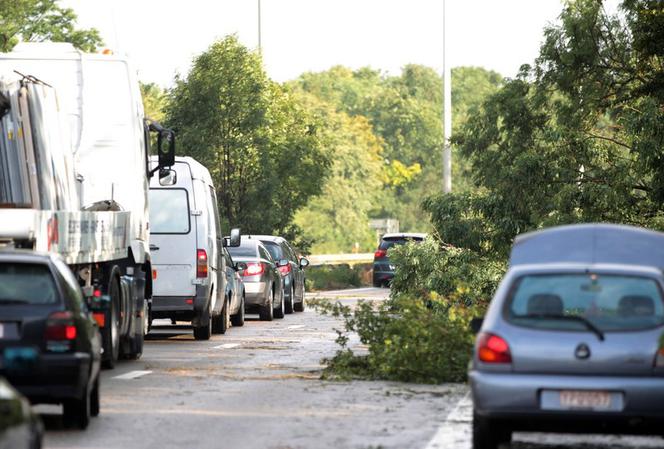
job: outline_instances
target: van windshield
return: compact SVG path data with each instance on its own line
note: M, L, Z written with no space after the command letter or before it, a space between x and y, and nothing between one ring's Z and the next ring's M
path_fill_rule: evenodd
M53 277L47 266L39 264L7 263L0 263L0 306L14 304L25 304L36 305L53 304L59 301L56 288Z
M599 331L619 331L647 329L664 324L664 305L659 285L652 279L636 276L611 275L590 273L582 274L527 275L518 280L506 305L506 317L511 323L523 326L557 330L585 330L588 326L588 322Z
M166 189L156 188L150 190L149 196L150 206L150 228L151 234L188 234L190 231L190 215L187 191L183 189L171 188Z

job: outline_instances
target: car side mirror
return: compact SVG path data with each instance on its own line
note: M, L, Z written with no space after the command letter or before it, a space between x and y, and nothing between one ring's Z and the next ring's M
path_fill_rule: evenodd
M237 262L234 267L236 271L243 271L247 269L247 264L244 262Z
M484 318L482 317L476 317L470 320L470 327L471 331L475 334L479 333L482 327Z
M303 257L301 258L300 259L300 267L303 268L304 268L310 265L310 264L309 260Z
M276 265L279 267L284 267L289 265L289 261L286 259L282 259L278 260Z

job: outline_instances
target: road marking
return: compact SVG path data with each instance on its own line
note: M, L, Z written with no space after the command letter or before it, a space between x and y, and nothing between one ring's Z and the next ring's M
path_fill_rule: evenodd
M470 442L471 438L471 426L469 425L472 419L472 401L470 398L470 393L467 393L455 406L449 414L432 439L430 440L425 449L469 449L471 446Z
M291 325L286 327L288 328L286 329L300 329L306 327L306 325Z
M136 371L131 371L127 373L113 377L113 379L126 380L135 379L142 376L152 373L152 371L146 370L134 370Z
M217 345L219 346L214 346L213 349L230 349L235 348L240 346L240 344L236 343L225 343L227 344Z

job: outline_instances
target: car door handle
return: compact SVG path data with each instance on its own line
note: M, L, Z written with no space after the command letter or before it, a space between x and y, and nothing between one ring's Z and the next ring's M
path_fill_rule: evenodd
M150 245L150 247L149 247L151 251L157 250L161 249L158 246L154 245Z

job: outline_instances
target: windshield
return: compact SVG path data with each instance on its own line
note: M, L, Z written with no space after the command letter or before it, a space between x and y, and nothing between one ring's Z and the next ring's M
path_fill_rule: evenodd
M190 232L189 208L187 191L183 189L150 189L150 228L152 234L186 234Z
M512 323L525 326L559 330L584 330L588 328L586 321L601 331L640 330L664 324L664 308L660 288L654 280L648 278L633 276L588 274L556 274L554 275L536 275L524 276L518 280L507 303L507 318ZM567 317L572 319L556 319L556 317Z
M0 263L0 306L8 304L29 304L34 305L53 304L58 301L58 297L56 287L51 273L47 266L39 264L24 264Z
M386 250L396 245L402 245L412 241L416 242L420 242L424 239L416 237L398 237L400 238L395 238L383 239L380 244L379 249Z
M228 250L233 259L251 257L256 259L258 255L255 241L242 238L241 241L241 245L238 247L229 247Z

